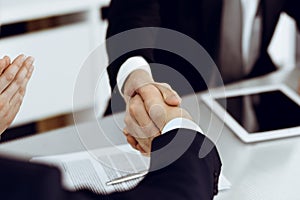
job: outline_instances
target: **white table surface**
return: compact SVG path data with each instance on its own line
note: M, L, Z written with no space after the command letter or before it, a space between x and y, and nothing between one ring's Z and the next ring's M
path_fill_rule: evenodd
M231 189L220 193L215 199L220 200L292 200L300 199L300 192L299 188L300 182L300 137L295 137L258 143L246 144L242 142L225 126L217 144L223 164L223 173L233 185ZM93 134L98 135L90 141L89 147L93 148L110 146L112 141L116 144L121 144L126 142L115 122L122 121L123 115L122 113L113 118L108 118L101 120L100 125L103 130L108 130L110 139L108 141L97 129L93 123L86 123L79 126L83 131L80 138L74 126L11 142L0 145L0 153L20 157L24 159L28 159L34 156L51 155L84 150L86 146L82 144L82 135L87 138ZM270 76L241 83L230 86L228 88L266 84L278 83L278 81L284 81L293 88L295 89L297 84L297 77L300 77L300 71L276 73ZM208 129L210 117L211 111L202 103L200 103L201 120L200 125L204 132ZM221 120L214 115L211 117L217 127L221 125ZM191 109L190 97L186 97L182 102L192 110L198 109Z

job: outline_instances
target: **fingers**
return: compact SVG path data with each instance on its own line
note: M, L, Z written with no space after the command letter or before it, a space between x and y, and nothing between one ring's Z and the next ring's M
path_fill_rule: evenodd
M132 148L137 149L136 146L138 143L135 138L131 136L126 129L126 127L123 131L124 134L127 140L128 144L130 144Z
M166 122L166 109L165 111L166 105L162 96L160 92L153 84L145 86L139 90L139 92L141 96L144 101L145 108L151 119L158 128L160 130L162 130Z
M7 115L7 119L6 119L9 124L11 124L18 112L20 108L23 101L24 96L25 92L25 91L23 92L19 92L14 96L10 102L10 109Z
M18 112L22 103L25 93L26 87L31 76L33 71L33 58L29 57L24 61L22 56L18 56L13 62L12 64L8 64L8 68L7 66L5 70L0 77L0 83L8 85L6 86L0 85L2 87L2 91L0 94L0 116L1 120L0 127L0 131L4 130L11 124ZM7 78L8 74L14 78L12 80ZM8 63L4 64L0 62L1 67ZM5 62L10 62L7 57Z
M0 58L0 76L4 70L9 66L10 62L11 62L9 57L8 56L4 56L1 60Z
M11 99L10 101L10 105L13 106L16 104L15 99L21 99L21 101L22 101L25 95L26 88L30 78L31 78L33 70L33 67L31 67L29 72L27 73L25 78L20 86L18 90Z
M135 93L137 89L145 85L153 82L152 76L149 73L142 69L137 69L139 70L135 70L128 76L124 85L124 94L125 102L127 103L131 96L132 97Z
M147 138L156 136L161 133L160 132L158 128L157 128L154 123L152 126L142 127L137 124L134 119L127 115L124 120L127 129L131 136L135 137L136 138Z
M141 152L142 153L146 153L146 151L144 150L136 139L135 137L134 139L134 137L130 135L126 129L126 127L123 132L126 137L127 141L131 146L133 148Z
M144 86L140 88L139 88L138 92L142 99L145 105L145 107L148 113L149 113L150 107L155 103L160 102L164 102L164 100L160 92L154 85L150 84Z
M138 143L136 139L135 141L135 138L129 135L126 137L128 143L133 147L131 148L137 149L135 150L139 150L137 148Z
M151 143L154 137L158 136L160 133L159 129L156 126L150 118L145 108L142 98L138 95L133 96L128 103L128 109L127 109L124 121L126 125L126 128L124 129L124 133L126 137L129 144L135 149L146 155L150 154L151 148Z
M1 95L3 97L9 101L17 92L17 91L21 89L25 90L25 88L28 82L33 70L33 65L32 67L33 62L33 58L32 57L28 57L24 62L21 68L18 72L14 79L3 92Z
M144 106L144 103L142 99L139 95L136 95L130 99L128 109L129 112L131 117L136 120L137 124L142 127L143 127L147 126L150 121L151 121L148 115Z
M129 101L128 111L130 115L131 119L127 119L127 124L125 125L132 127L135 131L135 133L131 133L134 137L143 138L147 138L155 136L159 131L159 130L150 118L148 114L144 105L144 103L140 95L136 95Z
M1 124L0 128L1 130L0 134L11 124L19 110L22 102L23 100L24 93L18 93L12 98L11 102L5 102L1 101L1 103L4 103L0 113L1 117Z
M160 91L166 103L171 106L179 106L181 102L181 99L177 93L177 92L172 89L169 84L163 83L153 83Z
M155 83L147 83L143 85L136 89L134 94L126 100L127 106L126 113L124 121L126 125L126 131L129 131L125 135L129 144L135 149L139 151L144 154L149 155L151 148L151 144L153 139L159 135L166 123L167 115L167 110L166 110L169 106L173 106L177 107L181 103L181 99L178 95L168 84Z
M21 55L17 57L10 66L9 65L1 75L0 78L0 93L2 93L5 88L13 81L16 75L22 66L25 59L25 56L23 55Z
M135 95L135 96L131 98L127 105L125 117L124 121L127 129L133 137L138 138L146 138L151 137L159 133L159 130L150 118L145 108L144 103L142 99L139 95Z

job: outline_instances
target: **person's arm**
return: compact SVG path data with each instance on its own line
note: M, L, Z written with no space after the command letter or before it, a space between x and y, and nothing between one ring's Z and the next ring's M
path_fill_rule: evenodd
M86 190L74 192L63 190L61 184L60 175L57 169L41 165L11 160L0 159L0 171L1 183L0 192L3 198L12 200L23 199L37 200L41 199L50 200L55 200L59 199L64 200L70 199L75 200L104 199L127 200L137 199L154 200L152 199L161 200L170 199L179 200L183 199L196 200L210 200L218 191L218 182L221 169L221 161L217 150L213 143L200 132L187 128L171 129L163 135L157 137L153 140L152 147L150 168L149 172L143 180L133 189L126 192L114 193L110 195L98 195ZM167 115L156 116L155 122L160 122L166 120L166 124L174 119L183 118L190 120L188 113L180 108L163 105ZM199 156L202 151L207 152L204 156Z
M132 41L127 41L128 39L125 31L146 27L159 27L161 23L160 14L160 4L158 0L129 0L125 1L121 0L112 0L110 5L107 20L108 18L108 28L106 37L107 39L106 47L110 63L111 63L107 69L109 77L110 84L113 91L117 89L126 101L136 90L144 85L154 82L151 72L150 63L154 61L153 56L153 50L148 48L148 49L141 47L133 51L130 50L132 45L138 41L150 41L146 43L155 44L155 34L147 31L135 33ZM175 102L166 100L166 103L173 105L179 105L180 97ZM119 55L119 49L125 49L125 55ZM113 38L117 35L119 35L117 41ZM176 94L174 90L172 95ZM166 96L170 94L169 93L164 95Z
M107 41L106 45L109 59L111 63L107 70L108 72L113 96L119 90L125 101L127 107L126 111L128 115L128 111L129 99L142 88L147 84L160 85L153 80L149 63L153 62L153 54L152 49L148 49L140 48L134 51L130 51L130 46L138 41L142 41L146 40L152 44L155 42L155 34L150 32L137 34L133 37L132 41L128 41L127 35L121 32L133 29L145 27L156 27L160 26L159 0L131 0L127 1L119 0L113 0L109 8L108 20L109 24L107 35ZM161 86L156 87L161 91L161 95L164 97L164 101L169 105L178 106L181 100L177 93L171 89L168 85L166 89L161 90ZM118 55L119 49L125 49L125 55ZM151 131L156 128L152 122L152 127L148 128ZM137 132L131 132L130 135L137 135L139 131L138 129ZM143 103L135 106L142 109ZM116 43L115 35L119 35ZM124 37L123 41L119 33ZM133 131L134 127L130 127L131 131ZM115 108L111 108L112 112Z
M19 110L22 103L26 88L28 82L32 74L33 69L33 65L34 59L31 57L26 58L24 55L20 55L10 64L10 58L6 56L0 60L0 135L5 131L7 127L11 124Z
M128 39L125 31L146 27L158 27L161 25L160 12L160 4L158 0L129 0L125 1L121 0L112 0L109 8L108 17L107 43L106 42L107 51L110 63L111 63L107 69L111 87L113 91L118 87L118 89L125 99L131 96L133 92L144 85L149 83L153 83L154 81L152 77L151 70L149 63L153 62L153 50L148 48L148 49L141 47L133 51L130 50L133 44L139 41L149 41L148 44L155 44L155 34L150 31L135 33L132 41L127 41ZM118 55L120 49L125 49L125 55ZM114 37L121 34L123 36L118 36L117 43L114 38ZM174 104L179 105L178 100ZM172 105L173 102L169 103Z
M159 200L171 199L176 200L186 199L193 200L206 200L213 199L213 197L218 191L218 182L221 169L221 163L216 147L211 148L208 154L203 158L199 158L199 152L202 147L203 140L208 140L203 134L187 129L176 129L154 139L152 147L152 151L150 171L137 187L127 192L116 193L109 195L99 195L87 190L72 192L63 189L61 183L61 176L58 169L42 165L1 158L0 159L0 178L1 176L0 190L1 198L5 199L16 200L22 199L39 200L41 199L46 200L78 200L104 199L127 200L137 199L152 200L154 199ZM185 140L191 143L185 148L180 147L178 142L164 149L165 145L172 142L176 135L181 141L184 146ZM174 155L174 149L184 149L178 157L174 157L173 162L166 166L162 164L168 162ZM161 151L156 155L155 151Z
M127 105L124 122L126 126L124 129L124 133L127 138L128 143L134 148L138 150L143 153L149 154L151 149L151 140L162 133L163 128L166 124L166 119L162 118L158 121L158 116L166 116L166 112L165 108L175 108L178 106L176 102L180 103L178 95L166 84L152 83L154 84L148 84L136 90L136 94L129 99ZM185 113L181 113L188 117L189 115L185 111L181 109ZM168 100L169 104L166 103Z
M146 200L156 199L159 200L170 199L179 200L183 199L196 200L208 200L218 193L218 182L221 169L221 162L216 148L214 147L210 149L208 154L203 158L199 158L199 152L202 147L203 141L208 139L201 133L186 129L175 129L154 139L152 145L152 151L155 152L163 149L162 151L151 155L151 163L150 172L136 188L124 194L121 193L116 195L120 199L133 199L142 197ZM162 163L166 163L170 160L180 147L174 145L177 143L172 143L172 139L173 141L175 136L180 138L183 145L192 138L194 138L192 143L182 155L165 167L161 167ZM166 144L171 144L168 148L164 149Z
M170 106L162 102L158 94L156 97L145 102L145 111L149 113L157 127L167 132L162 135L148 139L149 145L151 149L151 159L150 172L140 184L134 189L125 193L114 194L121 199L131 199L139 197L142 194L152 194L150 195L144 195L142 199L172 199L176 200L183 199L197 199L204 200L213 199L213 197L218 191L218 181L221 169L221 162L215 145L207 138L203 135L201 129L196 124L191 121L192 119L188 113L182 108ZM134 99L139 99L137 94ZM173 129L180 124L180 127Z
M159 27L160 25L159 3L158 0L112 0L109 8L108 21L107 39L125 31L137 28L146 27ZM113 89L116 85L117 75L122 64L128 59L135 56L139 56L144 58L148 62L153 62L153 53L151 49L139 49L135 51L128 52L124 55L119 55L118 59L114 60L115 56L116 48L128 49L125 42L121 44L107 43L107 49L108 55L110 62L114 62L107 68L111 86ZM136 38L148 40L154 42L155 38L150 35L145 36L141 35L136 37ZM133 43L136 41L132 41Z

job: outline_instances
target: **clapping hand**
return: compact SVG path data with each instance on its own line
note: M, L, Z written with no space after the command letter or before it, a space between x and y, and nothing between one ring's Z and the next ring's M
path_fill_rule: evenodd
M25 93L27 84L32 74L33 70L33 65L34 59L31 57L26 58L24 55L19 55L11 64L10 58L6 56L0 59L0 120L0 134L3 133L6 128L11 124L19 110L23 100Z

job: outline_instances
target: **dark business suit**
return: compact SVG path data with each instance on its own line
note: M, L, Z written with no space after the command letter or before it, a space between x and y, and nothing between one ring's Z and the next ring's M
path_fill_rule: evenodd
M203 46L218 65L219 42L223 0L112 0L108 14L109 25L107 35L108 38L120 32L134 28L145 27L163 27L175 30L185 34L191 37ZM254 77L266 74L275 70L276 68L267 52L268 48L281 13L285 12L297 21L298 28L300 25L300 16L298 0L261 0L261 5L263 22L262 27L262 39L259 56L251 72L241 78L247 78ZM147 61L161 63L170 66L185 76L195 91L199 91L207 88L201 77L197 71L183 59L173 54L156 50L144 49L128 53L112 63L108 69L110 83L116 94L117 92L115 87L116 82L116 78L119 68L125 60L131 56L138 55L142 55ZM181 94L191 93L191 90L186 90L172 77L168 77L158 72L161 70L152 68L155 80L167 82L177 91ZM111 55L115 48L108 45L108 55Z
M70 199L74 200L107 199L118 199L122 200L133 199L143 199L147 200L160 199L164 200L169 199L180 200L184 199L193 200L205 200L212 199L217 192L217 187L221 164L219 156L215 146L212 150L208 149L208 154L202 159L198 158L200 148L205 138L203 135L190 130L178 129L169 132L159 137L154 140L152 150L161 150L160 155L153 153L151 159L150 172L137 187L127 192L117 193L105 196L93 194L92 192L88 191L69 192L62 189L59 171L57 169L40 165L4 159L0 159L0 198L10 200L63 200ZM191 141L191 145L181 156L168 166L158 170L152 170L157 168L168 159L173 156L174 150L179 148L178 143L163 149L175 136L179 137L182 145L186 142ZM205 147L214 147L206 144Z

